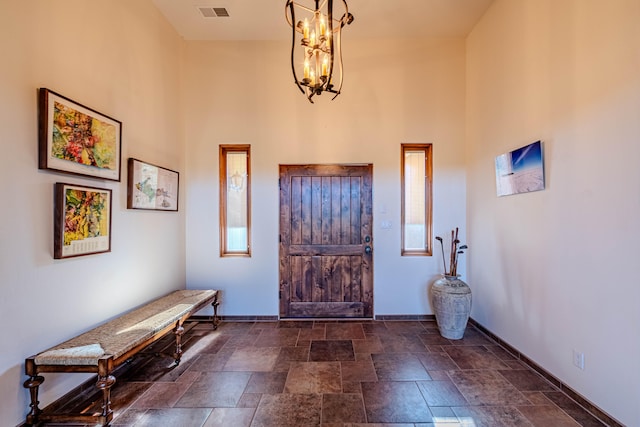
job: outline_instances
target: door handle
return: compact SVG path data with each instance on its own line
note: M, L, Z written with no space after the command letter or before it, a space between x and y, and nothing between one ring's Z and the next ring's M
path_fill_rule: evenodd
M372 247L370 245L366 245L368 246L365 246L365 253L367 254L371 254L372 252Z

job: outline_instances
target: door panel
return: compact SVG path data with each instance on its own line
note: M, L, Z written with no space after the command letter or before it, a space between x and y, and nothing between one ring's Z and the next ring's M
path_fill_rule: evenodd
M372 225L372 165L282 165L280 171L280 317L373 317L372 254L370 250L373 246Z

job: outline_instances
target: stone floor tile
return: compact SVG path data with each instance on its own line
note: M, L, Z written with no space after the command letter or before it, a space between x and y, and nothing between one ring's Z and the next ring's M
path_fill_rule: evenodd
M206 354L206 353L200 355L194 362L189 369L189 371L198 372L207 372L222 371L224 367L232 353L226 353Z
M199 354L210 353L215 354L225 345L230 338L230 335L225 335L218 331L209 331L205 335L203 330L199 330L202 335L198 335L197 339L188 340L183 346L183 354L187 352L195 352Z
M442 371L459 369L458 365L456 364L446 352L431 352L427 353L420 353L416 354L416 355L424 367L428 370L437 370Z
M274 395L263 395L250 427L320 427L321 411L322 394L276 394Z
M576 421L555 405L540 405L536 406L520 406L516 408L536 427L544 427L548 426L559 427L576 427L581 426Z
M446 352L456 364L462 369L506 369L507 365L484 347L485 346L450 346L445 348Z
M379 336L372 336L365 339L357 339L352 341L354 348L354 353L370 353L368 354L377 353L382 353L384 350L381 342Z
M322 415L321 419L322 423L335 423L358 422L366 422L362 394L356 394L340 393L342 394L324 394L322 402Z
M350 340L327 340L323 341L312 341L310 346L309 361L315 362L322 361L355 361L355 356L352 341Z
M280 347L263 347L261 348L246 348L238 349L234 352L226 363L223 369L225 371L271 371L280 353Z
M338 393L342 391L340 366L340 362L292 362L285 385L284 393Z
M243 334L254 328L258 324L255 322L223 322L218 325L217 331L225 334L237 334L235 333Z
M250 427L251 422L256 409L250 408L214 408L203 427Z
M410 321L396 320L394 321L384 321L385 325L389 331L397 333L420 333L425 331L424 327L421 322L415 321Z
M362 381L373 382L378 380L373 362L370 360L366 361L342 361L341 363L342 381L355 381L360 382Z
M384 322L376 322L374 323L366 323L362 325L363 331L367 334L374 334L385 333L389 332Z
M467 405L469 403L451 381L418 381L417 384L423 396L430 407L455 406Z
M556 390L556 388L540 375L530 370L518 369L520 370L499 370L498 372L503 376L520 391L549 391Z
M288 372L292 361L298 361L307 362L309 359L309 355L310 347L281 347L280 352L273 368L274 371L279 371Z
M287 320L279 321L278 328L285 329L312 329L314 325L314 321L307 321Z
M255 347L273 347L292 346L296 346L300 329L298 328L277 328L272 330L270 329L262 331L254 343Z
M173 407L191 385L193 383L181 382L168 383L162 382L160 383L155 383L140 396L131 406L132 408L139 409L148 409Z
M287 376L287 372L254 372L251 377L247 386L244 392L247 393L259 393L274 394L283 392Z
M381 382L368 382L362 383L362 393L368 422L377 423L425 423L433 421L431 413L415 382Z
M384 353L371 355L377 376L380 381L408 381L431 380L431 378L426 370L415 354L407 353Z
M337 323L333 324L326 324L326 340L342 340L365 339L365 336L362 324L358 323Z
M537 391L532 392L522 391L523 395L530 401L532 405L552 405L553 403L552 401L541 392L537 392Z
M422 341L416 336L415 340L412 340L404 336L396 335L380 335L379 337L384 353L411 353L425 352L429 351Z
M485 345L486 348L500 359L506 362L511 361L517 361L517 357L507 351L503 348L498 345ZM519 365L525 368L527 367L524 365Z
M427 333L420 333L419 337L426 346L448 346L453 345L451 341L443 337L439 334Z
M514 407L510 406L468 406L464 407L453 407L452 409L464 427L534 427L532 423L528 421L520 411ZM556 427L552 424L543 427Z
M211 413L212 409L208 408L165 408L161 409L149 409L139 418L135 425L137 427L179 426L184 427L201 427L207 418Z
M144 415L147 409L140 409L128 408L127 410L119 414L114 416L113 420L110 425L112 427L131 427L135 425ZM65 427L69 427L67 424Z
M490 345L495 344L487 336L478 330L474 328L467 328L462 339L456 340L451 340L454 345L471 345L475 346L482 345Z
M189 388L177 402L175 407L206 407L210 408L217 407L236 407L242 394L248 383L251 373L245 372L212 372L210 373L202 373L199 381L191 385Z
M314 328L310 329L301 329L299 335L299 341L323 340L327 339L326 332L325 328Z
M352 381L342 381L342 392L345 393L351 393L362 394L361 383L362 382Z
M257 408L258 405L262 396L262 393L246 393L245 391L242 395L236 407L241 408Z
M602 427L605 425L597 419L565 394L558 391L551 392L543 392L544 395L573 418L578 421L578 423L584 427Z
M458 371L450 371L449 376L457 388L471 405L528 405L532 404L526 398L526 397L497 372L490 370L462 370Z

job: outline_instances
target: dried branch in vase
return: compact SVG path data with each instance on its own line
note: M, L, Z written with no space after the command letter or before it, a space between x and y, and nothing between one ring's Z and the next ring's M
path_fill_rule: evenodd
M443 267L444 267L445 275L453 276L457 276L458 259L460 255L464 254L464 251L469 247L466 245L460 245L459 247L460 241L458 237L459 230L457 226L454 230L451 231L451 237L450 254L449 267L448 269L445 261L444 244L444 239L439 236L435 236L436 240L440 242L442 251Z

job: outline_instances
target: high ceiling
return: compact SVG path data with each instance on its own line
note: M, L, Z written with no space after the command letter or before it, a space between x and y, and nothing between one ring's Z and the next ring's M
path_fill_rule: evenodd
M357 38L411 38L434 37L455 37L466 36L494 0L347 0L350 12L355 16L354 22L346 28L343 37ZM187 40L290 40L291 32L285 18L285 0L152 0L177 31ZM199 8L224 8L228 11L229 17L204 17ZM343 14L342 1L334 0L334 9ZM314 1L310 0L296 0L313 8Z

